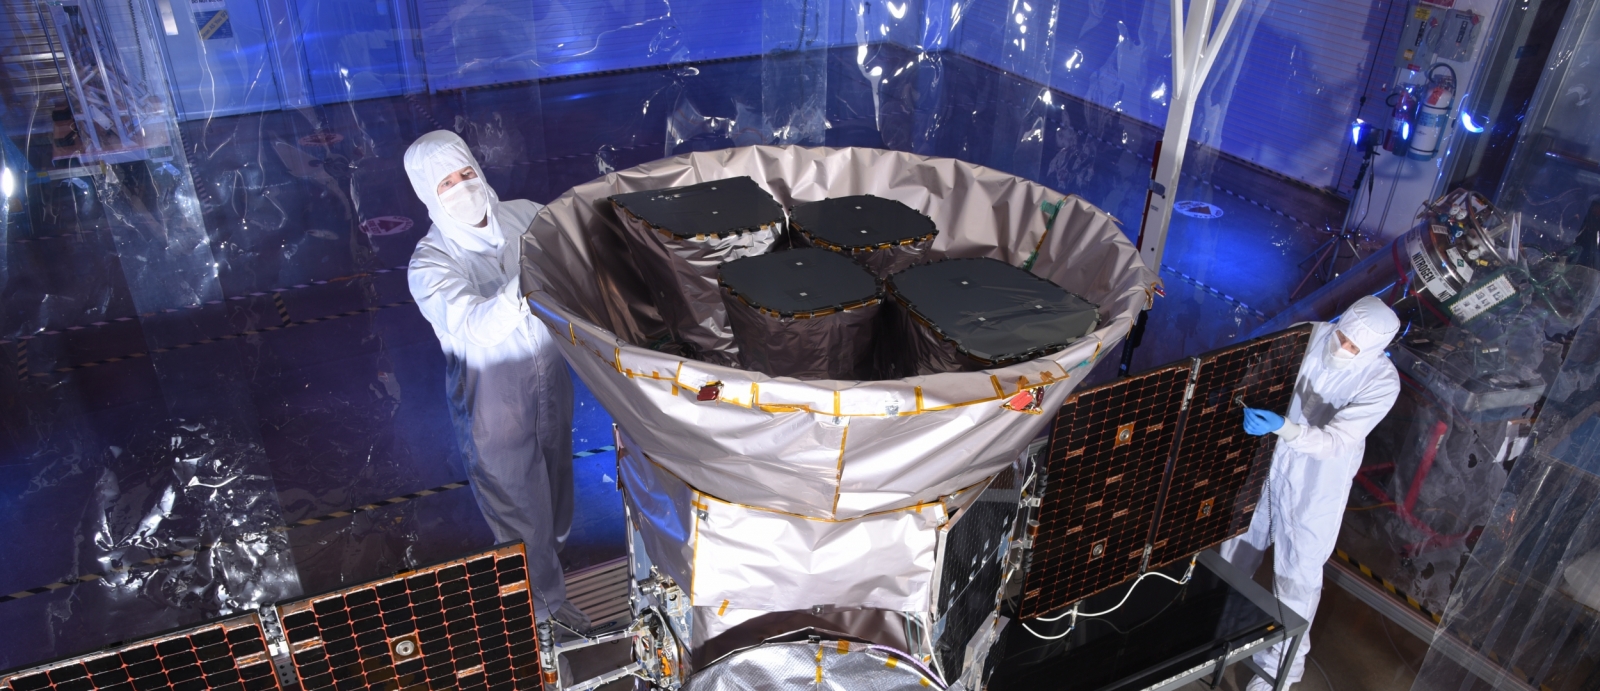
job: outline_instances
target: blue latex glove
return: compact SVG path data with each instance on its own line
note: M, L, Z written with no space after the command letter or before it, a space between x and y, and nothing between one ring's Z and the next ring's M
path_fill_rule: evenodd
M1264 435L1280 429L1285 424L1285 417L1265 410L1246 407L1244 411L1244 430L1249 434L1256 436Z

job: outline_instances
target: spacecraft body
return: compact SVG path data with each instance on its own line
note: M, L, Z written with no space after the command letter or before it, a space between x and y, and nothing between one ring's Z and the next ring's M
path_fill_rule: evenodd
M522 281L535 313L552 329L568 362L613 416L619 428L619 478L625 492L635 550L688 595L693 645L773 612L872 612L927 621L940 606L937 592L942 530L1001 476L1009 476L1020 454L1084 377L1123 338L1159 283L1112 217L1083 200L1001 172L962 162L883 150L782 147L749 147L684 155L619 171L572 189L547 206L524 235ZM678 354L648 346L670 316L654 308L646 255L637 251L611 197L747 175L785 206L858 194L895 200L927 216L939 230L927 248L930 260L988 258L1028 270L1100 308L1093 332L1054 352L1008 366L871 381L775 377Z

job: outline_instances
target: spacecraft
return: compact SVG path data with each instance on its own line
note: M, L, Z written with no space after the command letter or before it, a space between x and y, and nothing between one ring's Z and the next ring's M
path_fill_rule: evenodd
M510 546L142 642L0 677L0 687L21 691L111 691L153 652L162 672L188 689L373 688L591 689L633 675L664 689L801 688L982 688L993 663L988 654L1009 619L1059 615L1081 601L1244 531L1255 508L1273 440L1240 431L1241 407L1286 408L1309 332L1296 328L1100 386L1075 390L1149 304L1158 281L1109 215L1083 201L981 166L884 150L747 146L664 159L580 185L548 205L524 235L523 285L535 314L552 329L565 358L616 420L617 473L626 511L631 624L576 640L532 617L523 549ZM632 662L598 677L574 680L564 655L608 642L629 646ZM854 247L830 232L853 224L820 222L858 205L877 214Z

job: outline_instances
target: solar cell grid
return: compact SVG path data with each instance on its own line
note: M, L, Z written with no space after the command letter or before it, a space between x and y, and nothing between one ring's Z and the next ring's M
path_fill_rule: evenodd
M1307 325L1203 355L1168 367L1075 394L1058 412L1048 454L1040 469L1040 505L1035 511L1037 528L1019 609L1023 618L1043 616L1129 580L1146 568L1167 564L1215 545L1247 530L1269 468L1275 436L1254 437L1243 433L1240 400L1247 406L1283 412L1288 408L1311 328Z
M461 688L505 691L540 688L541 680L534 620L522 545L513 545L485 554L398 575L393 578L282 606L280 610L295 665L304 691L334 691Z
M1042 502L1037 514L1038 528L1020 605L1023 618L1044 615L1120 583L1138 572L1157 507L1160 484L1171 450L1191 369L1186 364L1171 366L1075 394L1057 414L1046 461L1040 471Z
M1160 520L1153 536L1152 565L1165 564L1188 556L1246 531L1271 461L1276 435L1250 436L1243 431L1243 410L1237 403L1241 398L1246 406L1286 413L1309 336L1310 326L1303 326L1202 356Z
M201 691L208 689L224 691L265 691L279 687L258 617L254 613L1 676L0 688L21 691Z

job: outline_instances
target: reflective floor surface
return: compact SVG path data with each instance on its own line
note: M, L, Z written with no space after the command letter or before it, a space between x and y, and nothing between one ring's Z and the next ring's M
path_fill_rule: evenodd
M124 207L100 204L87 177L34 185L30 224L7 239L0 310L0 523L8 527L0 558L0 598L0 668L10 668L210 618L226 611L334 588L490 546L492 539L467 490L447 410L439 345L407 293L403 266L429 223L404 174L400 158L411 139L441 126L456 129L474 146L501 198L545 200L598 175L668 155L745 143L740 110L762 100L759 58L548 80L544 83L379 100L185 123L182 134L208 239L190 250L214 263L218 291L193 308L146 308L173 285L139 251L168 241L120 222ZM830 58L827 145L905 148L1002 167L1103 206L1136 234L1157 129L1055 94L1041 121L1042 146L1012 147L993 124L1029 86L984 65L949 56L912 82L866 82L853 50ZM1316 229L1343 216L1341 202L1245 165L1198 151L1178 197L1216 205L1220 218L1175 217L1165 260L1166 297L1156 305L1136 369L1236 341L1285 305L1304 272L1295 265L1322 240ZM574 422L578 519L562 559L569 571L615 558L624 550L609 419L580 383ZM159 188L126 169L116 181L138 209L139 191Z

